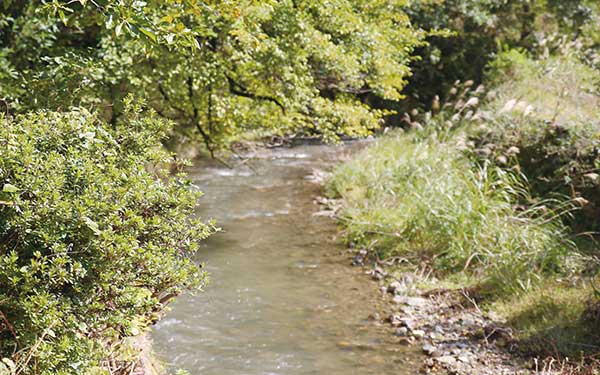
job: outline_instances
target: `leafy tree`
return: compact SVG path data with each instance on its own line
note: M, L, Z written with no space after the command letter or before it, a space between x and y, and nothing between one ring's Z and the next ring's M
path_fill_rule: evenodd
M59 0L43 5L35 1L13 2L5 19L3 36L7 42L3 53L10 67L19 74L12 81L27 82L28 90L15 91L8 100L17 110L42 107L57 108L68 105L93 106L104 111L114 124L122 114L122 99L128 92L143 96L160 115L176 121L180 131L199 133L210 151L246 131L319 134L333 140L340 134L365 135L379 125L383 113L366 105L364 97L369 94L385 99L399 100L409 74L408 63L414 47L420 43L424 33L414 32L404 11L406 0L380 0L232 1L139 2L91 1L64 2ZM17 53L17 48L35 51L29 54ZM26 95L33 86L39 95Z

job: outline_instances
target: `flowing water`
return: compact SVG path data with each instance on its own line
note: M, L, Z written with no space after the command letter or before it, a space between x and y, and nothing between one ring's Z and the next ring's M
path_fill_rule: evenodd
M157 325L152 334L155 352L171 369L182 368L194 375L354 374L416 374L416 356L410 349L400 345L387 328L367 318L381 309L376 283L370 280L361 268L349 266L349 256L343 245L334 239L337 229L332 219L314 215L320 208L314 201L320 187L308 178L313 169L331 166L353 147L302 146L262 153L260 157L233 169L222 168L217 165L199 165L190 170L190 176L206 195L201 199L200 213L205 217L215 218L224 231L209 238L198 256L211 275L211 282L203 293L180 297L171 310Z

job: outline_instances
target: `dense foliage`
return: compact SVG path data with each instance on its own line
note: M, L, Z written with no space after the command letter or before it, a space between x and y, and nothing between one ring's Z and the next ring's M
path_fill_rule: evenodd
M577 201L580 207L575 213L574 232L596 231L600 226L600 178L599 174L600 162L600 92L597 85L600 81L600 72L578 61L576 52L566 47L560 57L550 57L537 61L515 51L503 54L493 64L490 82L496 86L482 109L481 119L469 134L478 157L491 160L506 167L516 167L528 177L535 196L539 199L555 196L568 197Z
M0 137L1 153L0 168L0 357L6 358L0 365L0 373L35 374L88 374L110 355L123 337L138 334L155 319L165 304L184 289L200 287L205 283L205 273L189 258L198 249L198 242L211 232L211 226L193 218L199 195L182 174L172 178L164 167L170 156L160 150L160 142L168 129L167 124L154 116L143 117L137 105L127 104L124 109L123 124L113 128L84 109L76 109L63 113L43 111L13 118L1 118Z
M365 135L379 126L383 113L363 104L361 100L368 94L386 99L399 100L409 72L407 65L413 48L419 43L423 33L414 31L403 10L406 0L262 1L208 2L204 1L147 2L135 1L128 6L116 1L58 1L47 3L21 0L5 3L5 9L0 19L0 36L4 46L0 51L0 81L5 88L0 94L10 109L18 112L34 108L62 108L72 105L93 107L102 112L115 124L122 115L122 99L129 93L144 97L160 116L175 120L181 133L192 137L200 135L210 151L245 132L318 134L330 140L342 134Z
M449 30L451 34L444 33L440 35L434 33L428 40L428 44L416 50L417 59L410 65L413 75L407 88L405 94L413 99L412 103L428 106L437 94L444 99L456 80L473 80L477 83L483 83L487 64L494 60L497 54L512 48L548 53L553 48L552 43L547 43L549 36L568 39L578 37L585 39L589 46L596 46L600 37L598 18L600 14L597 1L591 0L512 0L508 1L486 0L414 0L406 10L415 26L428 30Z

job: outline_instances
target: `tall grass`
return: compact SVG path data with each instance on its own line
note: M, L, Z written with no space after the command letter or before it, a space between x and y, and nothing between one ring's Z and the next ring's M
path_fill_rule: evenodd
M432 137L425 140L404 136L395 136L380 141L337 170L327 185L329 194L342 199L344 209L341 218L345 226L348 240L378 252L380 257L400 256L430 262L442 273L465 271L493 289L508 291L527 289L545 275L563 271L574 245L568 240L565 229L553 212L545 211L543 205L521 209L513 203L527 198L526 182L519 176L496 167L478 166L468 159L449 142L441 142Z
M600 160L598 151L600 147L600 72L585 65L572 56L566 55L537 61L512 50L500 56L492 67L490 75L497 84L482 107L479 122L472 122L467 131L480 157L491 160L504 160L506 164L517 166L530 179L532 194L541 199L556 194L567 195L580 201L582 208L569 223L575 232L600 232Z

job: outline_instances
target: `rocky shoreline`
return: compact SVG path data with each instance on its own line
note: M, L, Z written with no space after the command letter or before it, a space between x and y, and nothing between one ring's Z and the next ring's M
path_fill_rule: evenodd
M351 249L352 265L364 268L367 275L380 284L381 298L385 300L387 308L383 311L374 313L370 318L377 323L389 325L391 334L398 336L398 345L410 345L420 347L425 357L418 372L426 374L479 375L571 374L570 365L550 359L525 358L517 354L518 342L513 337L513 332L499 316L481 310L467 289L422 288L425 283L431 284L431 280L425 272L415 272L392 262L382 262L371 258L366 250ZM336 217L341 207L336 200L319 197L314 201L323 208L315 215ZM317 170L314 174L315 180L322 181L326 180L326 174Z
M433 290L421 290L417 287L419 276L409 272L400 273L388 271L378 265L366 272L380 282L382 298L388 301L389 310L380 319L392 327L394 334L398 336L399 344L420 346L426 357L420 369L420 373L443 374L487 374L492 375L542 373L543 368L536 370L520 359L511 354L515 344L511 330L503 326L499 320L483 313L465 291Z

